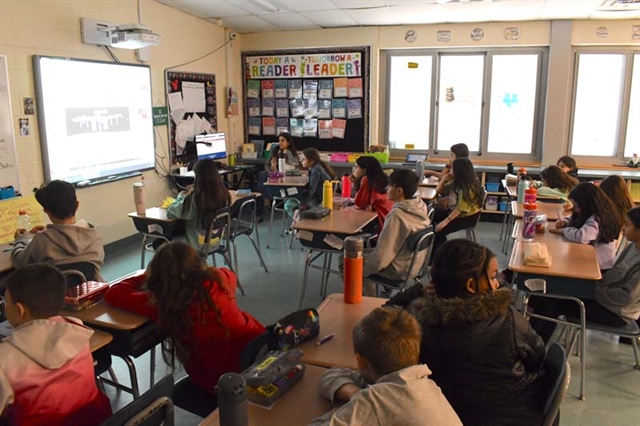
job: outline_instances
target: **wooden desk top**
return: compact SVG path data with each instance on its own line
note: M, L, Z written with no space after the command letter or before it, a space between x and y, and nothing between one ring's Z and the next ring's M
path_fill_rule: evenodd
M168 218L166 213L166 209L159 207L153 207L146 209L145 215L139 215L135 212L129 213L128 217L143 219L152 220L152 221L171 222L178 220L179 219L172 219Z
M94 332L90 339L90 348L91 352L94 352L109 344L113 340L113 336L106 332L98 330L93 330Z
M61 315L78 318L90 326L94 325L115 330L127 331L136 329L151 321L149 318L119 309L110 305L103 300L86 309L79 311L61 311ZM111 286L127 278L141 274L145 270L138 270L110 282Z
M418 193L420 197L424 200L432 200L436 198L437 194L435 188L436 187L419 186L418 189Z
M563 204L557 203L551 203L537 202L537 215L547 214L547 221L554 221L558 220L558 212L562 218L567 218L571 216L571 211L565 211L563 208ZM521 203L517 203L517 201L511 201L511 210L514 217L519 219L523 218L524 209L524 205Z
M515 199L517 198L517 186L513 185L511 185L507 186L506 181L504 178L501 182L507 194L510 198ZM539 195L536 197L540 200L545 200L549 202L552 202L560 200L560 197L545 195Z
M554 276L587 280L597 280L601 279L601 273L597 260L594 247L586 244L580 244L567 241L562 235L547 232L543 234L537 234L533 241L546 244L552 259L551 267L537 267L524 265L524 247L527 243L520 240L515 241L511 256L509 262L509 269L515 272L519 272L544 276Z
M249 196L250 195L257 197L258 197L262 194L258 192L252 192L248 195L240 195L240 196L236 194L236 191L228 191L230 192L231 200L231 205L235 204L236 201L240 200Z
M248 422L250 426L271 426L276 425L299 426L306 425L313 419L320 416L334 408L331 402L320 396L318 389L319 378L327 369L307 364L304 377L276 402L271 409L248 403ZM219 426L219 410L217 409L201 422L199 426Z
M303 351L302 361L308 364L325 367L341 366L353 369L357 369L352 340L352 331L354 326L365 316L375 309L386 303L387 299L371 297L363 297L361 304L346 304L343 300L343 294L330 294L317 309L320 317L320 338L332 333L337 333L330 341L320 346L316 346L316 340L306 342L296 348Z
M267 186L271 186L290 187L294 186L299 187L305 186L308 184L309 180L307 175L303 175L301 176L285 176L282 182L272 182L268 181L264 183Z
M439 179L437 177L431 176L430 177L424 178L422 182L420 182L419 186L435 187L438 185L439 181Z
M351 235L355 234L371 222L377 218L377 213L373 212L345 209L347 210L334 210L327 216L319 220L315 219L304 219L299 222L294 224L293 228L299 230Z

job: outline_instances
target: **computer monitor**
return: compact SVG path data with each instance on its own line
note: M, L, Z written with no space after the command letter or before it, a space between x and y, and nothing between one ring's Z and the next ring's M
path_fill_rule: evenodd
M212 133L214 134L197 135L195 140L196 146L196 150L198 159L222 159L227 157L226 146L226 139L224 133Z

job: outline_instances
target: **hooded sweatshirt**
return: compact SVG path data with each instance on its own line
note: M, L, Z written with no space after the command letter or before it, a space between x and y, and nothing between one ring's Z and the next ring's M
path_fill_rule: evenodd
M11 254L13 268L18 268L35 263L46 263L56 265L61 265L79 262L88 262L96 267L96 281L103 281L100 270L104 260L104 251L101 232L98 227L81 220L75 224L48 224L44 231L35 234L30 243L26 241L17 241Z
M627 321L637 320L640 316L640 249L633 243L630 242L618 258L612 268L606 273L601 281L597 283L594 290L594 294L596 301L606 308Z
M427 205L418 197L396 202L386 218L375 249L371 252L365 252L364 257L363 277L379 273L390 279L403 279L409 267L413 253L406 247L406 241L411 234L430 225L427 213ZM413 276L424 262L426 251L423 251L418 257L411 275Z
M0 408L2 415L10 424L39 425L69 425L73 424L94 425L99 424L112 414L108 398L98 390L95 382L93 362L89 342L94 331L81 325L80 320L56 316L48 319L33 320L16 328L11 335L5 338L0 345Z

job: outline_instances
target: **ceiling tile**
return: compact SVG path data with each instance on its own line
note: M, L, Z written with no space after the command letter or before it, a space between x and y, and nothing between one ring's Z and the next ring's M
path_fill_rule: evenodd
M318 29L322 27L294 12L287 12L285 13L272 13L259 16L266 21L284 30L295 30Z
M492 18L493 12L491 3L481 2L475 2L471 3L450 3L441 5L443 11L445 16L445 22L486 22L494 20Z
M501 0L503 1L491 3L489 6L492 14L491 21L509 21L534 20L539 19L545 4L545 0L529 0L525 1L521 0Z
M264 20L257 16L240 16L238 17L229 17L223 19L223 24L225 27L229 27L240 33L247 33L264 32L281 30L278 27Z
M540 16L541 19L581 19L586 18L590 15L602 4L602 0L547 0Z
M332 10L330 11L300 12L300 14L309 20L320 26L325 28L338 27L358 26L358 23L346 13L340 10Z
M239 16L248 15L248 12L235 6L228 1L218 0L209 1L195 0L156 0L161 3L175 8L191 15L202 18L221 18L229 16Z
M401 5L393 7L393 12L397 17L401 24L427 24L444 22L446 15L442 7L438 4L417 4L415 5Z
M288 8L292 11L302 12L317 11L333 10L337 10L339 8L330 0L282 0L278 1L273 1L273 3L282 3Z
M400 20L393 12L392 7L382 7L384 8L364 9L344 9L345 12L355 20L358 24L367 26L378 25L400 25Z

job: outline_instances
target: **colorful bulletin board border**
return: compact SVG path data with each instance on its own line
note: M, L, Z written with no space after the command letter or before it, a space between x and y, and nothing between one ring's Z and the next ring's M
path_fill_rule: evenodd
M165 82L167 94L183 91L183 84L188 86L190 82L199 83L204 83L205 112L186 112L182 119L187 119L195 114L209 122L214 130L218 130L217 113L216 84L214 74L210 74L187 72L167 72L165 75ZM172 165L180 162L186 162L192 160L195 155L195 145L188 143L182 155L177 155L176 136L176 132L177 124L169 113L168 127L171 162Z
M36 200L34 195L17 197L0 201L0 244L6 243L14 240L14 236L16 229L19 211L24 210L30 217L32 227L40 225L45 225L42 208Z
M265 141L265 145L277 141L277 134L286 129L291 133L298 150L311 147L324 151L340 151L363 152L369 143L370 46L345 46L347 47L260 51L249 51L241 53L244 68L243 91L244 99L245 141ZM348 98L356 98L360 109L352 108L348 117L346 106ZM345 105L343 117L339 107ZM332 129L332 121L336 121L336 129ZM275 135L272 118L275 114Z

